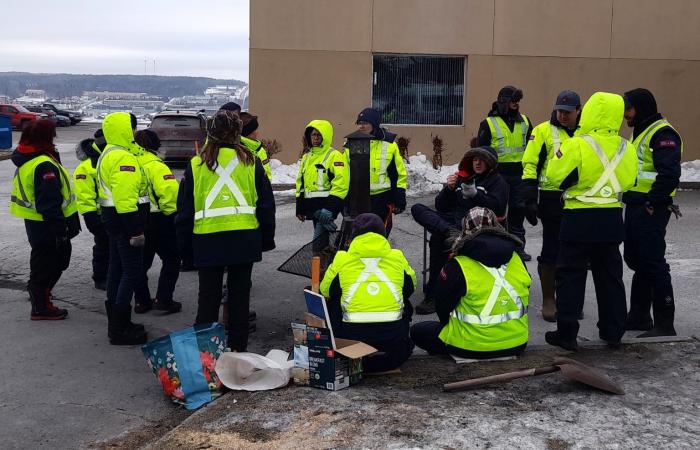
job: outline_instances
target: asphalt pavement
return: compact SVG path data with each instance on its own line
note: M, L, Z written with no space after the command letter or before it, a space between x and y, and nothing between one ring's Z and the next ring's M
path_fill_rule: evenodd
M165 399L138 348L109 346L106 335L106 318L103 310L104 292L93 289L91 277L91 235L85 230L73 240L71 265L55 288L56 304L70 310L69 320L54 322L31 322L25 286L29 270L29 249L22 221L13 217L5 206L0 212L3 231L0 239L0 314L3 319L0 346L5 357L0 369L0 435L4 448L77 448L107 440L132 430L150 430L155 434L166 431L169 423L177 422L188 415ZM276 271L278 266L312 237L312 226L308 223L301 223L294 217L294 207L289 196L278 198L276 249L264 255L262 262L254 266L251 306L257 311L257 331L250 336L250 351L264 353L273 348L291 349L290 322L302 320L305 307L301 293L309 280ZM700 312L696 306L700 280L700 191L687 191L678 193L678 201L684 213L681 220L672 219L668 229L668 259L672 269L677 306L677 331L684 336L699 335ZM195 272L181 273L174 298L183 303L182 313L172 315L148 314L135 318L145 324L151 339L191 325L196 312L197 276ZM417 272L421 271L423 256L423 231L406 212L395 218L391 241L394 246L402 249ZM73 147L80 140L91 136L99 124L81 124L74 127L58 129L57 143L64 165L72 171L77 163ZM540 316L541 296L535 262L527 263L534 280L530 298L530 343L536 346L544 343L543 334L555 326L543 321ZM597 341L595 293L589 276L585 309L580 334L582 340ZM0 203L8 205L15 166L9 160L0 162ZM533 256L538 254L541 243L541 227L527 228L527 249ZM154 291L160 265L156 263L150 273L150 283ZM433 203L430 197L409 199L409 207L414 202ZM629 293L631 273L625 270L625 283ZM435 319L435 316L418 316L416 320ZM414 305L422 299L418 292L413 299Z

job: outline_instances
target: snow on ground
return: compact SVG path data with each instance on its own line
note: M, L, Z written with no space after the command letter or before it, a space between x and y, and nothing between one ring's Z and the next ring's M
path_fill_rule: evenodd
M682 171L681 176L681 181L686 182L700 182L700 160L684 162L681 166Z

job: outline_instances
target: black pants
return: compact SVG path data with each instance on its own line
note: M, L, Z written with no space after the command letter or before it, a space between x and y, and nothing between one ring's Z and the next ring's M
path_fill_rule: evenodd
M524 229L525 212L523 209L516 206L519 196L519 189L522 184L522 174L501 174L509 186L508 206L506 222L507 222L507 231L520 239L525 245L525 227Z
M109 262L109 238L103 226L91 229L94 239L92 262L93 272L92 277L94 281L99 282L106 281Z
M386 237L388 237L393 227L393 217L390 217L389 203L391 203L391 190L377 195L373 195L370 197L371 205L371 212L379 216L386 226Z
M122 305L130 305L136 288L143 275L143 253L142 248L130 246L130 237L121 229L120 225L107 223L104 224L109 237L109 251L110 255L108 272L107 277L107 301L113 304Z
M156 254L160 257L162 264L155 298L160 302L167 304L173 301L173 294L179 275L180 262L177 247L176 229L172 218L160 215L152 214L149 218L149 226L146 232L146 242L143 253L143 275L135 291L136 301L141 304L151 304L151 297L148 282L148 271L151 267Z
M199 287L197 316L195 320L195 324L217 322L219 317L219 309L221 301L224 271L227 270L227 298L229 311L228 336L228 346L235 351L246 351L248 338L250 291L252 283L251 279L253 262L243 264L215 267L199 267Z
M549 192L545 193L540 192L540 200L538 204L538 216L542 222L543 237L541 253L538 258L538 262L543 265L554 266L556 263L557 256L559 249L559 234L563 211L563 205L560 199L556 194L552 196Z
M599 338L609 341L619 341L625 330L626 309L625 290L622 278L623 273L622 260L619 249L619 243L579 242L561 241L556 268L556 298L558 322L578 322L584 304L587 272L589 262L593 278L598 308L598 318Z
M388 340L372 340L364 342L378 350L377 353L363 357L363 371L367 373L390 371L400 367L411 355L413 351L414 345L409 336L403 336Z
M414 324L410 330L410 335L415 345L432 355L445 355L450 354L461 358L478 359L486 359L520 355L525 349L527 344L508 349L480 352L466 350L447 345L443 341L439 339L439 334L444 326L438 321L426 321Z
M423 226L430 234L429 243L429 276L426 289L426 296L434 295L434 292L440 272L447 261L449 249L446 244L446 240L451 229L459 230L452 215L437 212L422 204L415 204L411 209L412 216L416 222Z
M624 244L624 259L630 269L634 270L630 299L630 317L636 321L651 321L650 308L653 304L654 320L657 326L666 327L672 327L675 313L675 306L670 268L665 258L666 243L665 238L666 230L671 214L669 210L657 210L650 216L643 204L627 204L625 211L625 220L626 236Z
M68 268L72 251L71 241L67 240L61 245L56 245L55 238L46 230L42 227L43 223L26 223L31 221L25 220L25 227L29 243L31 248L30 259L30 271L28 284L30 288L39 288L51 290L56 285L62 274L62 272Z

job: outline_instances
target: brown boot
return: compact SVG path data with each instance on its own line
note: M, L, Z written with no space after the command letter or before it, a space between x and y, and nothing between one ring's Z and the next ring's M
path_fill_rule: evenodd
M538 267L541 285L543 301L542 310L542 316L545 321L552 322L556 322L556 311L555 288L555 274L556 270L554 265L546 265L540 264Z

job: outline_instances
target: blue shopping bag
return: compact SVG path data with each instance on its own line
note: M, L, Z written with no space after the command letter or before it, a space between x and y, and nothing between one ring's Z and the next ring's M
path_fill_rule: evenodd
M188 410L197 409L222 394L222 385L215 371L216 362L225 349L225 330L223 325L218 323L196 325L154 340L141 347L150 368L163 388L165 394L176 403L184 405Z

